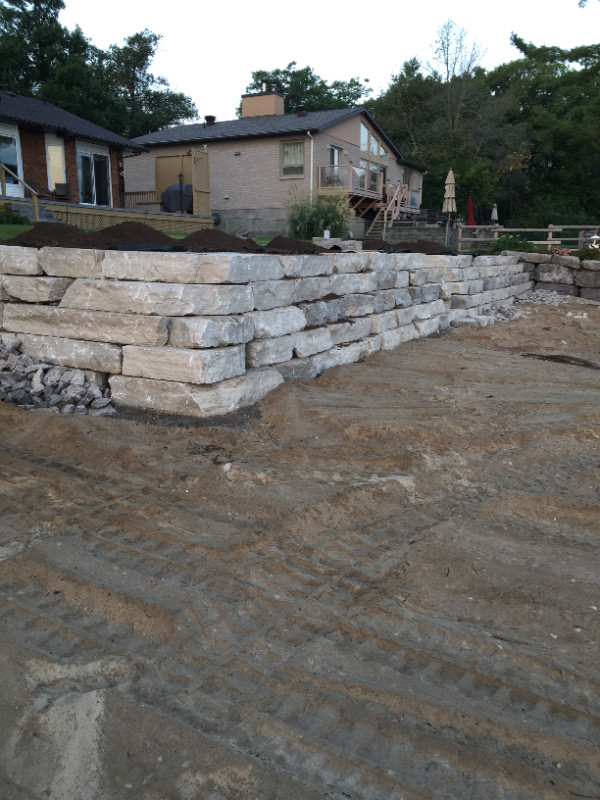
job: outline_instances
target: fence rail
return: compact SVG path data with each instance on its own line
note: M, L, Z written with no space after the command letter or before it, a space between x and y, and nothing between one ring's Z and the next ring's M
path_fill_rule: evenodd
M551 225L545 228L508 228L500 226L467 226L459 223L458 228L457 251L462 252L466 249L472 249L473 245L490 244L497 240L499 236L522 234L522 238L527 240L536 245L546 246L549 252L553 247L568 246L569 243L575 243L574 249L579 249L585 246L585 231L590 231L597 235L600 228L600 225L589 225L585 226L573 225L565 225L559 226ZM546 234L545 238L538 237L532 238L530 234ZM576 232L576 236L565 236L564 232Z

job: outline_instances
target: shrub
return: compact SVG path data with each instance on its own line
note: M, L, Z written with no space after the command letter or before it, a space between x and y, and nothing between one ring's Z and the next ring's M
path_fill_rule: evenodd
M600 260L600 248L592 247L584 247L579 249L571 251L570 254L577 257L582 260Z
M288 205L288 225L290 236L299 239L309 240L316 236L323 236L324 230L329 230L332 237L338 237L343 238L347 236L350 222L353 216L353 212L348 199L346 195L339 193L320 193L313 196L312 201L310 196L294 197Z
M9 208L5 206L0 205L0 225L17 224L29 224L28 220L24 218L18 213L13 211Z
M504 234L506 235L501 235L490 244L490 252L497 253L506 250L521 252L536 252L536 246L531 242L516 235Z

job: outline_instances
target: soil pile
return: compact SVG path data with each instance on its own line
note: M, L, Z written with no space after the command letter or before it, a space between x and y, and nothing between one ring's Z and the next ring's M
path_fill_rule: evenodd
M328 253L328 249L309 242L283 236L276 236L263 248L252 239L229 234L215 229L198 230L183 239L177 240L143 223L131 221L114 225L97 232L85 232L69 224L44 222L36 223L33 228L5 241L5 245L32 247L57 247L91 249L105 249L163 251L258 253L281 254L309 254ZM388 253L405 252L432 254L456 254L433 241L402 242L394 244L380 240L368 240L363 243L363 250L375 250Z

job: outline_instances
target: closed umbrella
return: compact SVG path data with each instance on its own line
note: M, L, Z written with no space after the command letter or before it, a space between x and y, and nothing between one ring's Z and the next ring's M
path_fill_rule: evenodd
M498 222L498 213L497 204L494 204L492 210L490 219L493 224L497 224Z
M448 247L450 217L452 213L456 213L455 188L455 181L453 171L454 170L450 169L445 182L445 191L442 211L448 214L447 221L445 243Z
M476 224L473 211L473 198L470 192L468 196L467 207L467 220L466 224L469 226L475 226Z

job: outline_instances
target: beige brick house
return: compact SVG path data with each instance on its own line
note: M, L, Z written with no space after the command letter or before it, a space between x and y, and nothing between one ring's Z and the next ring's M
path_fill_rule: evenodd
M134 139L146 148L145 153L124 160L124 175L127 205L134 208L158 208L163 189L181 173L183 182L192 183L192 164L204 158L206 163L204 185L194 187L210 194L210 208L223 230L232 233L246 232L272 234L285 232L289 198L325 190L346 192L355 211L354 235L359 236L376 220L410 218L420 212L423 170L407 161L368 111L361 107L347 109L307 112L300 106L294 114L284 114L284 98L273 91L242 96L242 118L218 123L214 117L206 117L204 122L165 129Z

